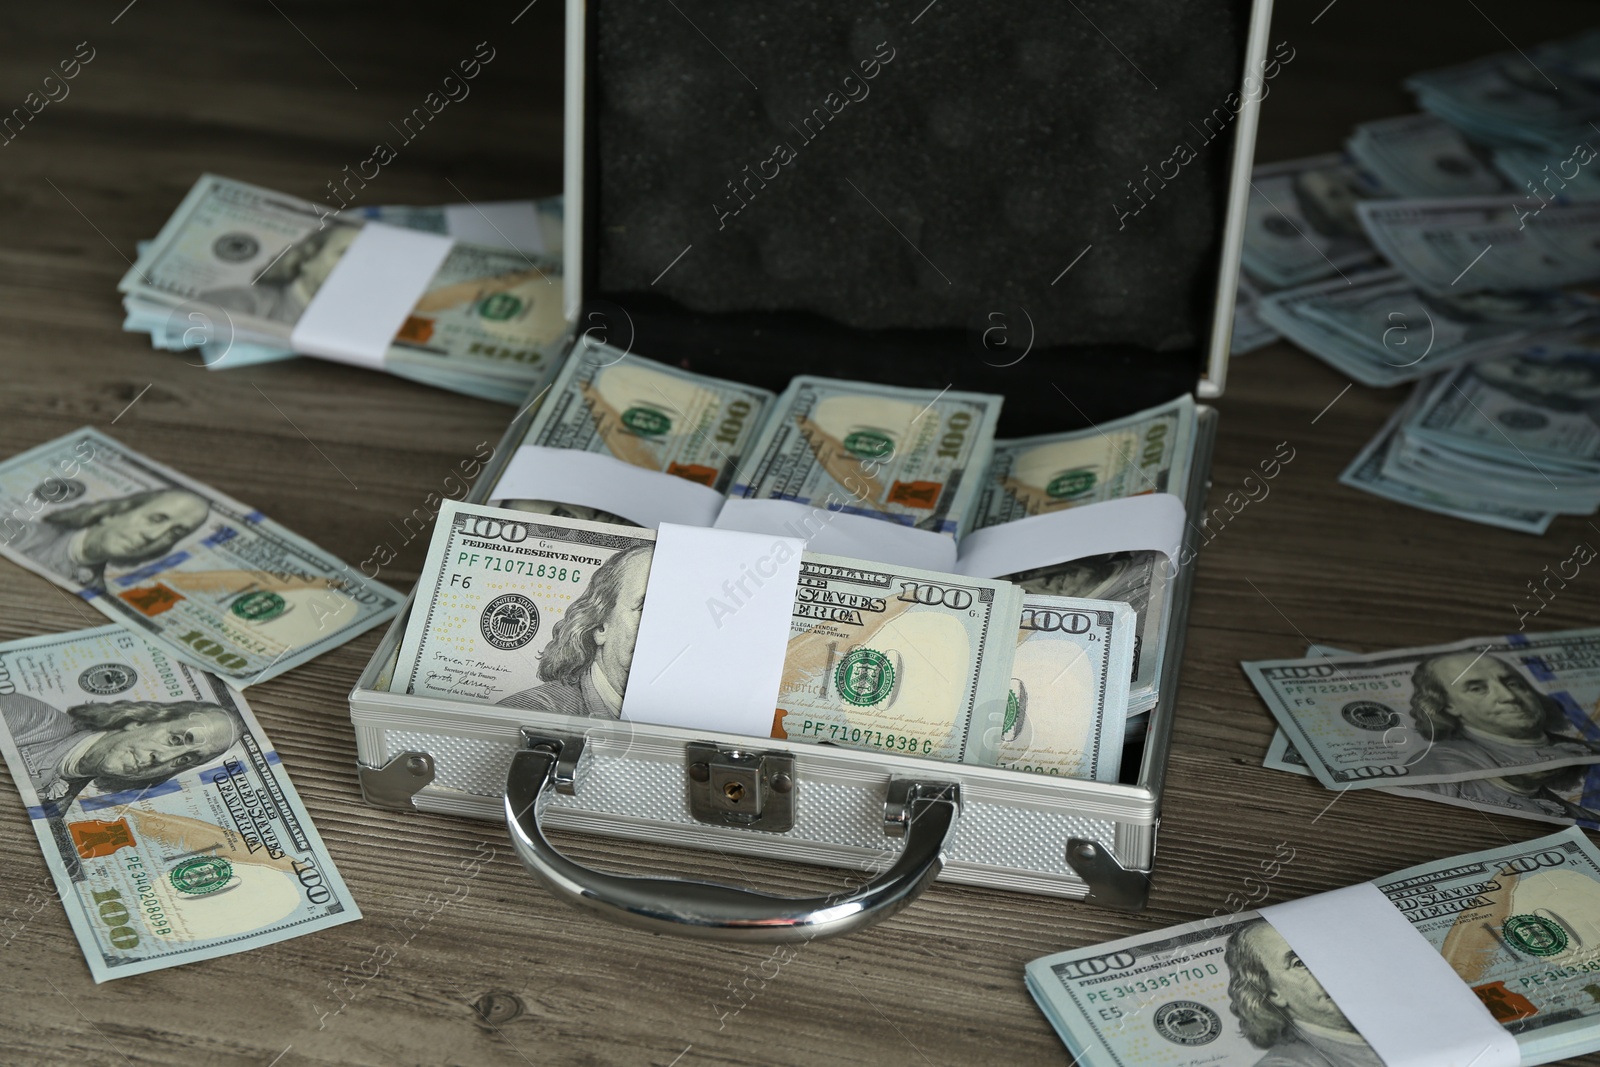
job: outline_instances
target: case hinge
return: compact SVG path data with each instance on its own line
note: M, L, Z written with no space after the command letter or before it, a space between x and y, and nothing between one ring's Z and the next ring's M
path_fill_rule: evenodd
M685 751L687 794L690 811L695 819L705 823L782 833L793 828L795 821L795 797L797 789L793 754L782 751L754 751L706 742L689 742Z

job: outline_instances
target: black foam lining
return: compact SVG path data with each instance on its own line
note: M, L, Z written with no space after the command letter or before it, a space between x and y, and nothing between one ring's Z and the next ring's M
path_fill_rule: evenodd
M1211 324L1225 193L1248 7L1245 0L1128 4L1102 0L1011 0L989 4L816 0L785 4L590 0L589 15L585 292L593 305L625 319L637 352L697 369L775 387L799 372L1004 392L1006 433L1061 428L1147 406L1194 388Z

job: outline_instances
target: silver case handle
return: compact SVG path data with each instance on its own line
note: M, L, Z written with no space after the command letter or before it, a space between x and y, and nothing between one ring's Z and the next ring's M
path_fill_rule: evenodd
M848 933L890 917L906 907L936 879L959 814L959 789L941 782L910 786L904 846L894 865L853 891L805 898L780 897L715 883L617 875L586 868L556 851L538 823L553 788L572 793L576 760L570 752L563 759L562 740L530 737L530 747L517 751L509 769L505 797L505 816L513 847L525 865L557 896L622 924L656 932L703 939L750 943L796 942Z

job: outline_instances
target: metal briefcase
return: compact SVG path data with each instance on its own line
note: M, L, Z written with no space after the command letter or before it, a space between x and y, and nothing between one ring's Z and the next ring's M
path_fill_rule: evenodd
M565 298L572 344L580 330L719 376L772 385L801 372L1003 392L1018 414L1006 436L1063 429L1073 410L1051 400L1050 385L1086 420L1129 413L1186 391L1218 396L1225 374L1256 117L1264 80L1270 0L1198 4L1211 23L1147 28L1144 39L1218 54L1193 60L1189 77L1245 88L1208 111L1195 90L1175 106L1204 115L1210 155L1160 184L1108 189L1117 228L1057 256L1061 264L1105 242L1113 272L1160 274L1163 231L1136 233L1139 215L1179 188L1187 211L1210 219L1204 240L1173 238L1173 259L1199 247L1205 264L1178 282L1193 290L1190 345L1177 352L1121 342L1032 344L1040 307L1079 263L997 312L916 330L863 313L764 307L759 293L743 307L709 307L744 283L746 245L721 254L715 234L767 199L776 233L790 216L777 201L792 178L799 198L817 192L767 157L742 173L744 196L732 180L695 225L660 184L699 182L727 157L727 130L702 121L728 83L734 127L759 107L768 127L783 98L806 95L783 81L783 47L807 51L805 27L817 25L840 54L882 35L878 92L901 55L916 89L988 26L935 23L945 15L931 4L919 15L820 0L781 12L727 12L728 41L761 41L757 64L740 51L725 55L676 8L624 0L567 0ZM1098 783L792 742L442 701L387 691L407 616L397 618L349 695L363 796L374 805L506 820L518 853L557 894L639 927L748 941L809 937L849 930L896 912L936 878L1138 910L1148 898L1192 581L1192 565L1179 568L1157 702L1143 736L1129 743L1121 783ZM551 847L543 826L876 872L859 886L824 898L792 900L702 883L614 876L579 866ZM903 242L904 269L882 285L914 308L939 269L907 231L903 210L875 202L821 145L830 132L809 117L795 128L800 165L816 157L822 185L842 177ZM1018 55L1045 39L1062 68L1126 62L1129 86L1147 73L1111 51L1077 10L1016 0ZM1217 413L1201 405L1190 477L1185 559L1200 536ZM888 243L858 258L846 238L824 237L862 294L875 285ZM484 502L524 435L533 411L519 412L468 499ZM699 242L719 287L705 293L659 286ZM1052 103L1089 140L1118 128L1110 103ZM890 129L877 144L919 159L923 141L956 122L931 102L927 130ZM989 344L998 316L1014 331L1026 319L1031 343L1020 358ZM1038 133L1039 116L995 118L996 141ZM917 218L968 209L956 195L917 204ZM646 258L630 241L642 242L665 268L653 282L626 261ZM665 127L664 149L625 143L624 133ZM1132 120L1135 160L1163 135ZM916 114L922 97L908 91L884 115ZM850 118L826 99L810 113L839 125ZM850 286L813 295L813 308L850 298ZM1179 155L1165 148L1155 171L1165 177ZM643 178L618 186L649 153ZM683 252L662 243L662 233L683 235ZM661 211L632 199L636 183ZM691 87L674 98L673 71ZM1007 182L1027 168L1004 163ZM821 69L811 56L798 79ZM870 107L866 90L848 106ZM865 86L867 59L852 77ZM983 17L1003 20L1006 3Z

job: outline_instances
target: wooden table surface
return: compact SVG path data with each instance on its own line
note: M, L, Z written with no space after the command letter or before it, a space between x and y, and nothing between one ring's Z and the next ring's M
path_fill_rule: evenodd
M525 875L495 824L370 809L359 799L346 694L378 640L375 632L249 693L366 920L232 957L94 986L7 775L1 789L0 1063L362 1065L595 1064L1062 1064L1069 1058L1023 988L1022 965L1040 955L1209 915L1283 844L1295 851L1267 892L1274 902L1351 883L1418 862L1543 834L1546 826L1370 792L1333 800L1319 785L1260 767L1273 724L1237 666L1241 659L1298 655L1309 640L1368 650L1514 631L1526 583L1600 531L1569 517L1538 539L1403 508L1341 486L1336 476L1402 397L1359 386L1282 343L1237 359L1223 401L1213 500L1288 441L1295 457L1261 499L1227 523L1200 554L1152 903L1134 916L1060 900L941 885L901 915L862 935L806 945L773 976L768 953L630 933L558 903ZM560 0L463 6L97 0L72 6L12 5L0 44L0 112L8 112L86 40L95 56L74 82L0 151L0 454L10 455L88 423L253 505L350 562L362 560L476 448L499 437L510 409L315 360L210 373L123 331L115 286L140 239L152 237L200 171L222 173L315 200L483 40L496 52L467 99L451 104L366 190L367 203L428 203L548 195L560 191ZM1258 160L1337 150L1352 123L1412 110L1399 82L1408 72L1509 47L1572 33L1593 15L1582 2L1315 0L1281 4L1273 35L1296 50L1266 99ZM0 563L0 640L77 629L103 620L19 567ZM704 858L646 845L565 838L575 855L630 871L703 871ZM1538 619L1540 629L1594 624L1600 577L1585 570ZM742 873L782 889L832 885L838 874L741 860ZM427 895L474 857L482 862L465 896L441 909ZM415 581L425 546L414 541L381 576L401 589Z

